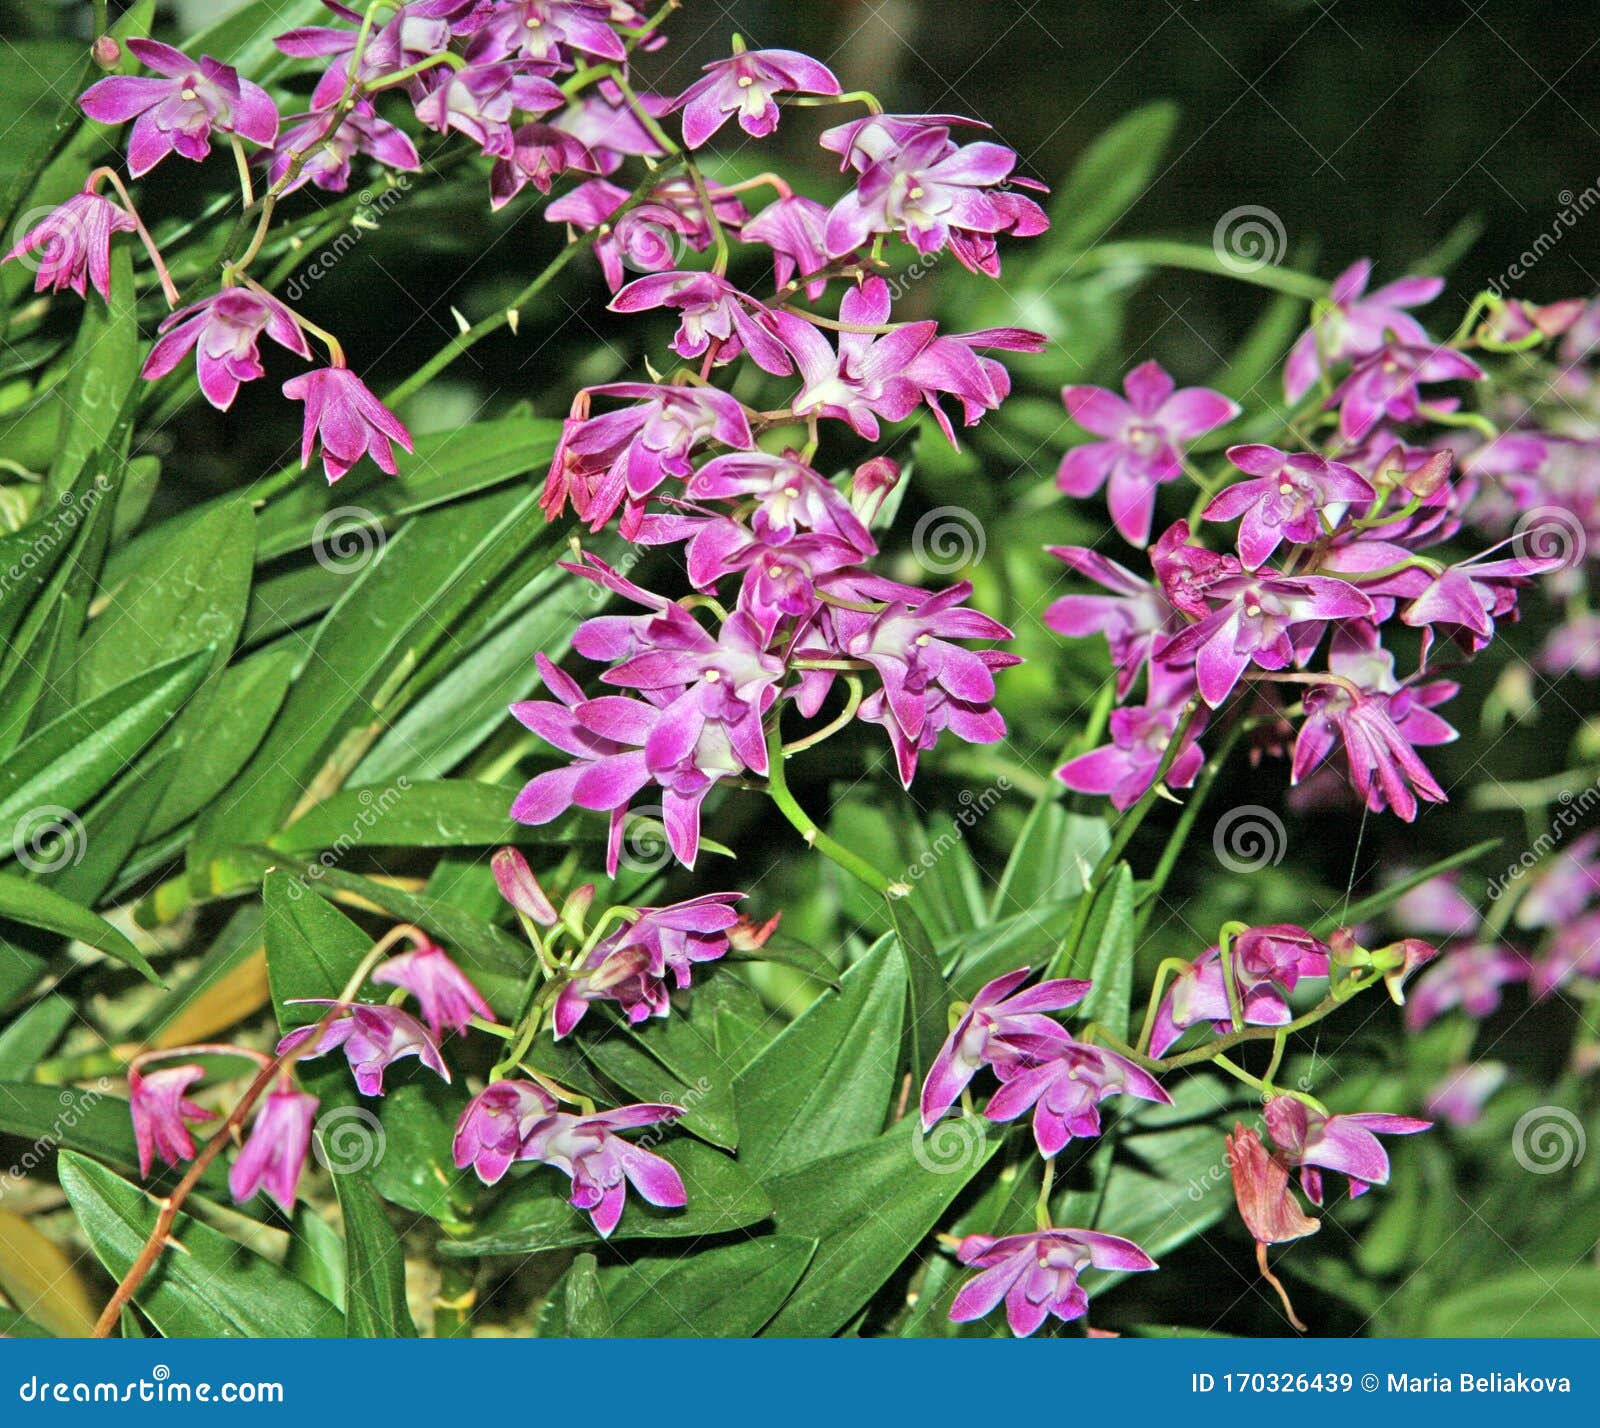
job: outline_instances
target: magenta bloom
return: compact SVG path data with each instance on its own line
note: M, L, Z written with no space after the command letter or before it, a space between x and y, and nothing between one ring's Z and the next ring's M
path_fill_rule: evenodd
M1477 1020L1487 1016L1500 1007L1503 987L1529 979L1531 967L1521 954L1497 945L1475 942L1455 945L1419 978L1407 997L1405 1019L1409 1030L1419 1030L1454 1008Z
M1372 262L1362 259L1343 272L1333 283L1328 297L1332 306L1295 344L1285 369L1285 392L1290 403L1299 402L1327 365L1376 352L1393 336L1408 344L1426 344L1428 336L1419 323L1403 309L1424 305L1438 295L1445 285L1440 278L1406 277L1366 295Z
M1327 946L1303 928L1291 924L1271 924L1246 930L1232 940L1230 954L1245 1025L1281 1026L1293 1019L1288 998L1303 977L1327 977L1329 969ZM1160 1058L1193 1025L1211 1021L1219 1035L1232 1029L1232 1016L1219 946L1212 946L1175 977L1161 1004L1152 1031L1150 1055Z
M495 161L491 176L491 207L497 211L508 202L530 181L541 194L548 194L556 179L569 172L597 174L601 171L599 160L578 138L548 123L527 123L513 130L512 153Z
M347 1005L327 1026L314 1048L301 1053L301 1059L311 1059L342 1047L352 1069L358 1088L363 1095L382 1096L385 1069L399 1059L414 1056L448 1083L451 1078L438 1047L423 1024L399 1007L355 1003ZM280 1041L276 1049L279 1055L305 1045L317 1030L315 1024L289 1031ZM297 999L289 1004L331 1006L340 1005L331 999Z
M524 855L516 848L504 847L497 850L491 859L492 870L501 895L511 906L538 926L547 928L555 926L560 915L533 873Z
M1475 362L1453 349L1416 344L1391 343L1361 359L1324 405L1329 409L1338 408L1340 437L1347 443L1356 443L1383 419L1405 425L1417 421L1423 400L1420 385L1457 380L1482 380L1486 374Z
M821 203L802 194L779 198L743 225L740 235L743 242L766 244L774 254L775 281L780 288L787 287L795 278L810 279L828 265L829 257L824 234L828 211ZM805 284L804 290L811 301L815 301L826 288L826 279L816 279Z
M665 272L638 278L620 290L609 305L612 311L629 313L664 307L675 309L681 314L680 325L671 346L684 359L698 359L710 350L716 363L723 364L746 352L759 368L774 375L789 375L794 367L775 330L774 314L755 299L743 293L715 274L704 272Z
M458 31L472 36L471 54L496 58L519 57L545 65L571 67L575 51L605 60L622 61L627 57L626 47L611 23L618 9L607 0L504 0L500 3L474 6L457 26Z
M262 332L287 349L309 360L310 352L302 332L289 310L275 299L246 288L231 287L171 314L160 324L160 334L143 367L141 376L152 381L170 373L191 349L196 349L199 384L208 401L219 410L229 409L241 384L264 376L257 345Z
M693 965L722 958L730 946L730 932L741 920L733 905L744 898L742 893L712 893L665 907L640 909L640 915L600 941L586 959L582 972L565 985L554 1004L552 1022L557 1040L574 1030L593 1000L616 1001L631 1024L669 1015L671 987L685 991L690 985Z
M103 298L110 301L110 244L113 233L137 231L137 223L122 207L87 189L67 199L24 235L0 262L34 256L36 267L34 291L71 289L84 298L90 281Z
M1074 758L1056 772L1058 777L1074 791L1107 796L1119 811L1132 806L1149 790L1176 730L1193 685L1165 673L1157 678L1148 704L1112 709L1108 723L1112 742ZM1197 741L1204 719L1193 721L1163 780L1171 788L1190 788L1204 763L1204 755Z
M939 1052L926 1077L921 1094L920 1106L924 1131L930 1128L952 1106L982 1066L1016 1062L1022 1055L1008 1044L1008 1038L1022 1032L1048 1036L1060 1028L1041 1013L1073 1007L1087 995L1092 984L1084 980L1050 979L1024 991L1019 990L1031 974L1031 968L1025 966L989 982L976 994Z
M297 155L303 155L297 174L281 190L286 194L311 183L326 191L341 192L348 188L352 161L358 155L367 155L387 167L413 173L421 167L415 146L403 130L379 117L370 99L362 98L340 119L338 110L316 110L282 135L272 154L268 174L274 184L284 181Z
M287 1213L292 1213L298 1181L304 1166L318 1103L317 1097L280 1086L269 1092L257 1114L249 1136L231 1168L228 1185L234 1202L242 1204L263 1189Z
M1265 445L1240 445L1228 449L1228 460L1252 478L1225 488L1206 507L1201 517L1209 522L1239 519L1238 550L1243 563L1254 570L1270 558L1283 540L1307 545L1324 534L1323 522L1335 526L1349 503L1373 501L1376 494L1369 482L1351 467L1310 454L1288 454Z
M664 1207L682 1207L688 1200L679 1172L666 1159L623 1140L618 1131L666 1122L670 1124L685 1114L682 1108L666 1104L634 1104L587 1116L556 1113L534 1123L517 1158L548 1163L572 1178L571 1205L588 1212L600 1237L608 1237L621 1217L629 1184L651 1204Z
M1529 976L1531 990L1536 1001L1543 999L1576 979L1600 979L1600 911L1591 912L1557 928L1538 960L1532 964Z
M1323 1205L1322 1169L1346 1174L1352 1198L1362 1195L1370 1186L1387 1184L1390 1166L1387 1154L1377 1138L1377 1134L1410 1135L1429 1130L1433 1123L1415 1118L1377 1113L1327 1115L1294 1097L1280 1096L1267 1101L1263 1111L1270 1136L1291 1163L1300 1167L1302 1188L1313 1204Z
M1087 498L1109 482L1108 503L1115 528L1130 542L1141 546L1148 540L1154 512L1156 487L1181 475L1184 444L1236 418L1242 409L1221 394L1206 388L1175 389L1175 382L1158 363L1149 360L1130 371L1124 380L1126 398L1099 386L1068 386L1062 394L1069 415L1075 423L1102 439L1069 449L1061 463L1056 482L1070 496Z
M781 545L803 529L844 542L864 557L877 554L876 542L842 493L828 480L789 451L780 456L763 452L733 453L714 458L697 468L687 484L686 495L692 501L740 502L752 498L756 504L748 519L752 533L771 545Z
M737 114L741 129L759 139L774 133L780 114L775 96L782 93L837 95L841 93L839 82L828 68L812 58L790 49L743 51L704 66L706 73L673 101L671 108L683 110L683 138L688 149L699 149L729 120Z
M128 1078L131 1118L135 1135L141 1177L149 1175L154 1156L158 1154L166 1165L173 1166L195 1155L195 1146L186 1122L216 1119L215 1113L187 1099L184 1092L204 1075L203 1068L193 1065L179 1065L144 1073L131 1070Z
M1528 889L1518 902L1514 919L1520 928L1561 927L1571 923L1600 896L1600 831L1582 835L1537 871Z
M1157 1269L1156 1263L1130 1240L1085 1229L1050 1229L998 1238L981 1234L968 1235L956 1252L961 1263L978 1267L982 1271L964 1284L953 1302L949 1319L960 1324L980 1318L1005 1300L1008 1325L1017 1337L1031 1336L1051 1314L1064 1321L1076 1320L1088 1310L1088 1300L1077 1279L1089 1267L1114 1271L1145 1271Z
M566 101L559 88L548 79L528 72L522 62L474 63L460 69L444 71L444 77L414 106L418 120L442 134L454 129L476 142L486 155L510 159L516 149L511 122L515 113L539 115L562 107Z
M1426 1099L1426 1108L1432 1116L1459 1127L1475 1124L1481 1117L1486 1102L1497 1092L1507 1079L1507 1067L1500 1062L1479 1062L1457 1066L1445 1075L1430 1091Z
M212 129L233 133L258 144L271 145L277 136L278 114L272 99L258 86L240 78L235 69L206 56L196 62L176 49L149 39L133 38L126 43L132 54L162 77L108 76L90 87L79 100L82 110L90 119L113 125L136 119L130 135L128 155L130 175L138 179L171 152L199 162L209 155Z
M504 1080L493 1083L472 1099L459 1117L453 1141L453 1162L459 1170L471 1167L486 1185L498 1183L512 1163L521 1158L522 1145L537 1124L557 1110L557 1100L536 1083L517 1080Z
M991 1096L984 1113L991 1121L1010 1122L1033 1108L1033 1130L1039 1152L1047 1158L1055 1156L1074 1138L1100 1134L1099 1103L1121 1093L1167 1105L1172 1100L1156 1079L1134 1062L1102 1047L1077 1041L1054 1023L1049 1034L1013 1033L1012 1045L1020 1056L995 1064L1005 1083Z
M492 1020L492 1009L464 973L440 947L429 941L411 951L385 960L372 972L371 979L376 984L403 987L416 998L433 1039L437 1042L445 1031L464 1032L473 1016Z
M1105 635L1117 673L1117 696L1124 699L1162 638L1175 632L1174 611L1159 588L1095 551L1084 547L1049 547L1050 552L1071 570L1101 585L1109 593L1092 595L1071 594L1058 598L1044 611L1043 622L1053 631L1071 637L1084 637L1097 633Z
M379 468L391 476L397 472L392 443L398 443L408 454L413 448L409 431L389 409L375 397L358 376L343 366L321 368L292 378L282 388L285 396L305 403L301 466L306 467L320 438L323 465L330 485L344 475L364 455L369 455Z

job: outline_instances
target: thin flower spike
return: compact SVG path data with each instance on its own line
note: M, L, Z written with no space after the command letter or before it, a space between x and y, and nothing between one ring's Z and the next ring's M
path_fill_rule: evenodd
M326 1026L313 1048L299 1052L301 1059L312 1059L342 1047L352 1069L358 1088L363 1095L378 1096L384 1095L384 1071L398 1059L414 1056L448 1083L451 1078L438 1047L422 1023L398 1007L351 1002ZM280 1040L276 1049L280 1056L309 1042L318 1029L313 1025L292 1030ZM293 999L289 1005L340 1006L333 999Z
M483 1183L494 1186L520 1157L524 1141L539 1122L557 1110L557 1100L536 1083L517 1080L504 1080L493 1083L471 1100L458 1119L452 1147L453 1162L458 1169L472 1168Z
M166 1165L173 1166L195 1155L195 1146L186 1122L216 1119L215 1113L187 1099L185 1094L190 1086L204 1076L203 1068L195 1065L177 1065L143 1073L133 1069L128 1076L129 1106L135 1137L141 1177L148 1177L154 1158L157 1154Z
M71 196L27 232L5 255L0 262L31 258L36 268L34 291L71 289L83 298L90 283L106 302L110 300L110 244L114 233L137 231L138 223L123 208L98 194L87 190Z
M1047 1228L1034 1232L997 1238L979 1233L965 1237L956 1254L962 1264L977 1267L981 1272L965 1283L956 1295L949 1316L954 1323L966 1323L982 1317L1004 1300L1008 1325L1017 1337L1029 1337L1052 1315L1065 1322L1077 1319L1087 1311L1089 1301L1078 1280L1087 1267L1120 1272L1155 1270L1158 1265L1134 1243L1120 1237L1083 1229Z
M305 403L302 443L302 467L308 466L319 439L325 474L330 485L342 478L363 455L369 455L380 470L392 476L398 473L392 445L396 443L409 453L414 449L409 431L352 371L339 365L299 375L286 382L282 389L285 396Z
M727 121L737 115L741 129L753 137L764 138L776 130L779 119L778 93L797 93L833 96L842 92L838 80L825 65L799 52L781 49L745 51L740 48L730 57L705 65L705 77L696 81L672 102L672 110L682 110L684 144L692 150L702 147Z
M924 1130L929 1129L953 1105L982 1066L1014 1062L1022 1055L1008 1045L1007 1037L1019 1033L1050 1034L1060 1028L1041 1013L1066 1009L1080 1002L1092 988L1087 980L1051 979L1026 990L1020 990L1032 972L1026 965L987 984L973 997L932 1064L921 1091L920 1110Z
M1387 1184L1390 1166L1387 1154L1377 1138L1378 1134L1411 1135L1431 1129L1432 1122L1410 1117L1377 1113L1329 1115L1292 1096L1281 1096L1266 1101L1264 1114L1269 1133L1290 1164L1300 1167L1302 1188L1313 1204L1323 1204L1322 1169L1346 1174L1352 1197L1361 1196L1370 1186Z
M287 1213L293 1212L296 1190L309 1148L314 1118L319 1102L316 1096L279 1086L267 1095L243 1147L229 1172L229 1192L236 1203L243 1204L263 1189Z
M1071 420L1101 439L1072 448L1063 458L1056 481L1060 489L1073 497L1086 498L1108 483L1108 504L1115 528L1131 543L1143 546L1149 538L1158 485L1175 480L1183 471L1183 449L1188 442L1237 418L1242 408L1221 394L1206 388L1175 389L1173 378L1155 361L1147 361L1130 371L1124 381L1124 396L1096 386L1068 386L1061 392Z
M622 1215L629 1183L650 1204L674 1209L688 1203L680 1173L664 1158L622 1139L619 1131L676 1121L685 1113L681 1107L665 1104L635 1104L585 1116L556 1113L535 1123L521 1147L518 1159L539 1161L553 1166L572 1179L571 1205L590 1214L595 1229L603 1239L609 1237Z
M437 945L427 942L410 951L385 960L370 975L375 984L402 987L416 998L435 1042L447 1031L459 1033L465 1031L473 1016L492 1020L492 1009L460 967Z
M196 62L176 49L149 39L135 38L126 42L130 51L147 67L162 77L108 76L90 87L79 100L83 112L91 119L112 125L135 120L128 142L129 174L139 179L171 152L199 162L209 155L213 129L232 133L261 145L272 145L278 133L278 113L272 100L259 86L240 78L236 70L206 55Z
M170 373L190 350L195 348L199 383L205 398L219 410L229 410L241 384L264 376L257 345L262 332L293 353L309 360L310 351L302 331L289 310L274 298L246 288L230 287L169 315L160 325L160 334L140 373L146 380L155 380Z

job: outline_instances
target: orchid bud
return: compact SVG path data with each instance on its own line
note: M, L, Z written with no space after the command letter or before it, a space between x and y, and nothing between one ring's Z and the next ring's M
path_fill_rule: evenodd
M541 927L552 927L559 921L556 909L542 888L523 855L515 848L505 847L496 851L491 860L492 870L501 895L511 906Z
M886 456L876 456L859 465L853 474L851 486L851 503L858 516L869 523L878 513L887 497L900 481L901 473L898 463Z
M115 38L108 34L103 34L94 41L91 52L94 63L104 70L115 70L123 60L121 48Z
M763 923L757 924L752 919L742 916L728 932L729 945L735 951L752 952L762 947L777 929L782 915L781 910Z
M560 910L559 921L576 936L582 937L588 915L594 901L596 889L594 884L587 883L574 890L568 897Z
M1438 947L1419 938L1409 937L1371 953L1373 965L1384 970L1384 983L1395 1005L1403 1005L1405 1001L1404 990L1405 984L1414 972L1439 956Z
M1420 467L1401 476L1400 484L1414 496L1424 498L1433 494L1448 483L1453 465L1454 454L1451 450L1445 449L1433 454Z

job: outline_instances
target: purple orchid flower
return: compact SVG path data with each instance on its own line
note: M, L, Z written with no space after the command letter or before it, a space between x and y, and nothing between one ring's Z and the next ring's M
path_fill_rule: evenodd
M438 1042L445 1032L465 1032L473 1016L493 1020L493 1010L459 966L436 943L424 942L413 950L385 960L372 972L371 979L375 984L402 987L416 998L434 1041Z
M1592 832L1578 838L1538 870L1517 905L1513 921L1522 929L1558 928L1571 923L1600 896L1600 833Z
M348 188L353 158L366 154L388 168L410 173L420 169L420 158L410 138L401 129L378 116L370 99L358 98L349 109L338 108L312 112L281 136L271 156L268 174L273 185L282 184L281 194L289 194L309 183L329 192L343 192ZM299 170L289 177L297 159Z
M503 1080L493 1083L472 1098L458 1119L452 1146L453 1162L458 1169L472 1168L483 1183L491 1186L499 1182L512 1164L521 1158L522 1146L536 1125L557 1110L556 1099L536 1083L518 1080Z
M612 94L591 90L549 120L554 126L572 135L594 155L603 174L614 173L628 157L658 158L666 152L619 93ZM642 93L639 97L642 108L653 118L664 112L671 101ZM564 221L555 215L548 215L555 221Z
M1486 1102L1504 1085L1508 1076L1507 1067L1502 1063L1490 1061L1459 1065L1448 1072L1427 1094L1425 1105L1430 1115L1457 1127L1471 1126L1481 1119Z
M520 62L475 63L456 70L447 70L432 89L414 106L418 121L442 134L454 129L472 139L488 156L511 159L515 151L512 118L516 112L539 115L561 108L567 101L559 88L548 79L528 72Z
M985 1316L1004 1299L1008 1324L1016 1337L1029 1337L1052 1315L1065 1322L1084 1316L1089 1301L1078 1280L1087 1267L1119 1272L1155 1270L1158 1265L1130 1240L1090 1230L1048 1228L999 1238L980 1234L966 1236L956 1253L960 1262L983 1271L964 1284L952 1304L950 1320L962 1324Z
M1056 771L1058 778L1077 792L1108 796L1119 811L1132 806L1150 789L1193 691L1192 681L1167 669L1153 666L1151 691L1146 705L1113 708L1107 725L1113 742L1076 757ZM1204 727L1204 713L1192 721L1162 781L1170 788L1190 788L1204 764L1204 755L1197 741Z
M980 745L999 743L1008 732L1003 716L988 702L959 699L937 684L928 688L921 731L913 736L902 727L893 712L884 689L873 690L862 702L857 715L863 723L876 723L884 729L896 759L896 767L903 786L909 788L914 779L919 755L934 748L940 735L947 730L965 742ZM1022 663L1020 656L997 650L982 650L975 652L992 677L998 671Z
M340 102L351 85L368 85L447 49L454 30L452 20L473 5L475 0L413 0L381 10L384 22L368 31L357 63L356 48L365 27L363 13L335 0L322 0L327 7L357 29L310 26L295 28L276 37L273 44L283 53L299 58L326 58L333 61L314 88L311 105L319 110Z
M1458 873L1447 873L1430 878L1408 891L1395 901L1390 910L1391 919L1401 928L1414 933L1450 937L1471 935L1482 923L1476 905L1461 891Z
M473 39L468 54L496 59L521 58L553 69L572 67L574 51L602 60L621 62L627 58L627 48L611 22L618 17L608 0L504 0L495 4L475 6L456 28Z
M920 1105L923 1129L928 1131L949 1109L984 1065L1011 1064L1021 1059L1023 1054L1012 1047L1007 1039L1021 1032L1047 1036L1060 1028L1041 1013L1066 1009L1080 1002L1092 988L1088 980L1050 979L1020 991L1033 969L1025 966L987 983L971 1000L933 1062L922 1087Z
M1419 978L1407 999L1405 1017L1408 1030L1421 1030L1446 1012L1457 1009L1477 1020L1491 1015L1501 1004L1503 987L1528 980L1531 969L1525 956L1501 946L1476 941L1454 946Z
M1377 1134L1412 1135L1431 1129L1432 1122L1404 1116L1375 1113L1332 1115L1322 1112L1293 1096L1279 1096L1266 1101L1264 1115L1269 1134L1291 1164L1299 1166L1302 1189L1313 1204L1323 1205L1322 1169L1346 1174L1352 1198L1360 1196L1373 1185L1387 1184L1390 1162Z
M1575 674L1581 678L1592 680L1600 677L1600 614L1572 612L1568 615L1564 623L1550 634L1535 663L1541 671L1553 675Z
M1347 443L1356 443L1382 419L1408 425L1418 419L1423 400L1420 385L1459 380L1482 380L1486 375L1475 362L1451 348L1423 344L1392 342L1360 360L1324 404L1326 409L1338 409L1340 437Z
M564 986L553 1007L552 1025L557 1040L573 1031L595 999L616 1001L631 1024L670 1014L670 989L688 990L694 965L722 958L730 947L730 932L741 920L733 905L744 898L742 893L716 893L660 908L648 908L597 944L583 964L582 971Z
M1117 696L1124 699L1144 667L1151 661L1155 644L1176 631L1175 613L1159 588L1097 552L1083 547L1048 547L1070 570L1102 586L1109 593L1097 595L1070 594L1054 600L1041 617L1046 626L1062 635L1083 638L1097 633L1105 635L1117 674Z
M386 1068L401 1058L414 1056L448 1083L451 1079L436 1042L420 1021L398 1007L360 1003L341 1004L333 999L293 999L287 1004L343 1007L325 1027L310 1050L299 1050L300 1059L312 1059L342 1047L353 1072L357 1087L364 1096L384 1095L383 1079ZM281 1039L276 1049L278 1056L304 1047L318 1031L315 1024L295 1029Z
M875 234L901 233L920 254L933 254L948 246L967 267L992 274L997 270L992 235L1034 236L1048 228L1048 217L1034 200L1004 188L1018 160L1015 151L990 141L956 146L945 127L926 127L884 150L861 169L855 189L840 199L829 214L825 235L830 257L843 257L868 243Z
M391 475L398 473L392 443L398 443L408 454L414 449L407 427L347 368L337 365L298 375L282 385L283 395L305 403L302 445L302 467L308 466L319 439L325 474L330 485L342 477L365 454L382 470Z
M1283 540L1309 545L1338 523L1348 503L1372 501L1377 494L1369 482L1351 467L1311 454L1288 454L1265 445L1240 445L1228 449L1228 461L1253 478L1225 488L1205 508L1201 517L1208 521L1240 520L1237 548L1244 565L1254 570L1269 560Z
M270 295L232 286L173 313L161 322L158 337L140 373L146 380L155 380L171 372L191 349L196 349L199 384L207 400L220 411L229 409L241 384L264 376L257 345L262 332L287 349L308 360L311 354L301 329L288 309Z
M1347 269L1331 285L1328 307L1294 345L1285 370L1285 392L1290 403L1299 402L1328 364L1368 355L1382 348L1391 334L1406 344L1423 345L1429 340L1422 326L1403 309L1426 305L1441 292L1445 283L1440 278L1405 277L1366 295L1371 269L1371 260L1362 259Z
M293 1211L297 1186L309 1148L314 1118L319 1102L317 1097L280 1086L269 1092L256 1116L251 1132L229 1172L229 1192L236 1203L244 1204L262 1189L288 1214Z
M686 497L695 501L756 502L748 518L751 530L762 540L773 545L782 544L803 529L846 543L865 559L877 554L877 544L840 490L789 450L780 456L758 451L732 453L714 458L698 468L687 483Z
M1403 623L1415 627L1431 627L1436 624L1462 627L1475 650L1482 650L1492 641L1497 619L1516 618L1519 594L1533 577L1560 569L1564 558L1559 552L1543 555L1519 549L1521 538L1515 536L1477 555L1448 567L1431 579L1417 580L1421 571L1407 570L1390 586L1398 593L1412 593L1401 581L1408 576L1422 587L1399 615ZM1490 557L1509 543L1512 552L1495 560Z
M609 305L612 311L630 313L662 307L677 309L681 315L680 325L671 346L684 359L697 359L710 352L714 363L720 366L746 352L761 370L783 377L793 372L793 363L776 333L774 313L715 274L702 272L665 272L638 278L620 290Z
M1529 975L1530 989L1535 1001L1543 1000L1575 980L1592 981L1600 977L1600 911L1592 912L1556 929L1540 957L1531 964Z
M129 139L128 159L130 176L137 178L150 171L170 152L199 162L208 156L213 128L264 145L272 145L278 133L278 113L272 100L259 86L240 78L235 69L207 56L195 61L174 48L145 38L127 40L127 48L147 67L162 77L108 76L90 87L78 101L86 116L110 125L135 120Z
M196 1147L186 1121L206 1121L216 1119L215 1113L189 1100L185 1094L190 1086L204 1076L203 1068L195 1065L164 1067L146 1074L131 1069L128 1078L130 1114L134 1131L141 1177L148 1177L156 1154L169 1167L194 1157Z
M576 231L595 234L593 245L608 287L614 292L623 286L625 268L646 273L659 273L679 266L684 246L703 252L715 239L699 195L686 180L669 180L657 185L648 197L619 213L632 195L602 178L586 181L545 207L546 220L566 223ZM713 195L711 210L725 230L740 227L746 210L733 195ZM599 156L603 152L590 143L591 152Z
M570 497L578 516L598 531L625 502L624 534L637 533L644 500L670 476L685 480L693 474L691 455L711 441L736 450L750 450L755 444L744 409L732 396L713 388L677 387L615 382L580 392L553 457L541 505L551 520L560 514ZM589 418L589 403L594 396L629 398L633 405Z
M576 683L540 653L535 657L542 680L558 702L530 700L511 705L511 714L540 737L574 758L569 765L537 775L521 791L511 807L512 819L535 827L549 822L575 805L612 813L607 853L607 873L614 873L619 863L621 840L628 802L651 779L643 748L660 715L652 707L624 698L589 701ZM605 705L597 718L594 705ZM618 739L611 731L628 736Z
M110 246L113 233L138 231L137 221L121 207L87 188L61 203L21 238L1 259L0 263L32 256L36 265L34 292L70 288L84 298L90 282L108 303L110 299Z
M1020 1054L1016 1061L1004 1060L995 1066L1005 1082L990 1098L983 1114L997 1123L1015 1120L1032 1108L1034 1136L1040 1153L1047 1158L1055 1156L1074 1138L1100 1134L1099 1103L1120 1093L1163 1104L1171 1104L1171 1097L1149 1073L1127 1058L1101 1047L1078 1041L1057 1026L1049 1034L1023 1033L1007 1038Z
M808 300L815 302L827 288L826 278L813 277L828 266L830 260L825 239L828 209L816 200L800 195L788 195L779 198L743 225L740 235L742 242L764 244L773 251L775 279L778 288L787 288L798 278L811 280L803 284Z
M1069 415L1076 424L1102 439L1071 448L1062 460L1057 477L1058 487L1071 496L1086 499L1108 483L1108 507L1117 530L1131 543L1142 546L1149 538L1156 498L1156 487L1177 478L1183 471L1184 444L1238 417L1240 406L1213 390L1198 387L1176 390L1172 377L1155 361L1147 361L1131 370L1124 380L1125 398L1103 387L1067 386L1062 394Z
M600 161L578 138L550 124L534 122L521 125L512 131L513 147L510 155L496 160L491 173L491 208L497 212L530 182L542 194L548 194L556 179L568 173L600 174Z
M1241 931L1230 943L1230 959L1245 1025L1281 1026L1293 1019L1288 998L1303 977L1327 977L1329 970L1329 948L1303 928L1290 924L1270 924ZM1158 1010L1151 1037L1150 1055L1160 1058L1192 1026L1210 1021L1220 1036L1234 1027L1220 947L1213 945L1175 977Z
M820 146L841 156L840 173L853 169L860 173L919 136L932 131L943 131L947 139L951 128L971 128L988 130L992 127L980 120L954 115L918 114L870 114L827 130L819 138Z
M687 1197L679 1172L665 1159L628 1142L618 1134L621 1130L677 1121L684 1113L682 1108L666 1104L635 1104L585 1116L557 1112L536 1122L523 1143L517 1158L550 1164L572 1179L571 1205L588 1212L600 1237L609 1237L622 1215L629 1183L649 1204L674 1208L687 1204Z
M782 49L745 51L737 40L733 56L704 65L705 77L696 81L671 103L674 110L683 109L683 134L685 145L692 150L702 147L727 121L737 115L741 129L754 138L765 138L776 130L779 118L778 93L794 93L835 96L841 93L839 82L827 66L799 52Z

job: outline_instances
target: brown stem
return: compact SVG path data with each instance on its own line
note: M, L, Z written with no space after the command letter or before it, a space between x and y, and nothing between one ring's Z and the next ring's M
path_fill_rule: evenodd
M1307 1332L1307 1327L1297 1316L1284 1286L1271 1270L1267 1258L1267 1243L1257 1240L1257 1262L1261 1275L1276 1291L1289 1322L1297 1331L1303 1333Z

